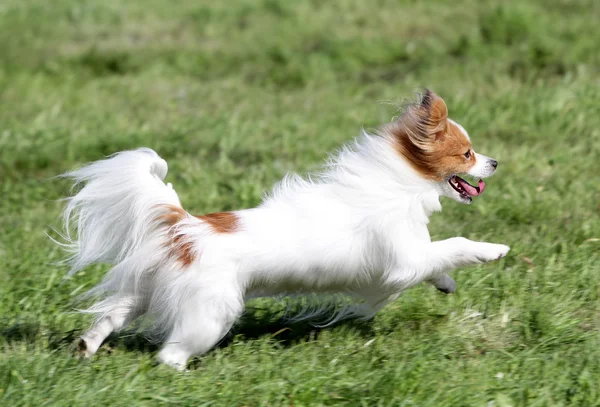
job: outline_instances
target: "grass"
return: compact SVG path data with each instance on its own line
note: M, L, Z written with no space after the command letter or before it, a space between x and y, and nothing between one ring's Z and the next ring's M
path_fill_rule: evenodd
M74 405L306 406L310 405L385 406L600 406L600 239L600 113L600 24L600 3L594 0L462 1L347 1L343 2L250 0L232 2L133 0L129 1L5 0L0 8L0 404L8 406ZM168 180L175 185L186 208L195 213L251 207L285 172L314 170L330 150L394 116L394 103L427 85L447 100L451 115L468 129L478 150L499 160L499 173L489 181L485 194L469 207L446 200L443 213L433 216L430 229L434 240L457 235L509 244L513 251L499 263L463 269L454 274L460 291L447 297L426 285L409 291L368 322L352 321L322 330L281 322L282 303L269 300L255 302L223 345L193 362L190 373L182 374L152 363L156 348L134 334L115 335L91 362L72 358L69 344L91 321L73 311L72 297L99 281L107 267L99 264L64 281L65 269L53 264L64 256L43 234L49 226L55 226L69 185L51 177L116 151L142 146L154 147L170 164Z

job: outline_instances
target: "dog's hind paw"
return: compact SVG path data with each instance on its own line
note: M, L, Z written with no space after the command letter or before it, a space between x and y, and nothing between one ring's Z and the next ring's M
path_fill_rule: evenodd
M434 285L436 289L446 294L451 294L456 292L456 288L457 286L455 281L447 274L443 274L443 275L436 279L429 281Z
M72 351L73 351L74 356L77 356L81 358L88 358L92 356L92 355L89 351L87 343L84 338L80 337L74 342Z
M78 356L78 357L87 359L92 357L97 351L99 346L95 345L89 338L87 340L85 337L81 337L75 341L73 345L73 352L74 356Z

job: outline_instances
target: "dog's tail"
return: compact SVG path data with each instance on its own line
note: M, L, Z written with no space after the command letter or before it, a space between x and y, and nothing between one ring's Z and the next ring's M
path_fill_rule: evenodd
M176 320L179 299L192 285L195 274L181 272L193 264L199 253L196 243L204 241L203 237L210 234L209 225L183 210L178 197L171 185L163 182L167 172L167 163L151 149L144 148L136 150L121 152L63 175L74 180L75 195L69 198L64 214L63 246L70 252L70 275L93 263L108 263L113 265L99 284L83 295L80 299L98 295L103 299L82 312L95 314L98 320L114 312L116 307L135 309L153 316L153 335L164 335Z
M63 175L74 180L74 188L81 188L75 195L68 199L68 204L63 214L64 222L63 245L72 255L69 260L71 274L93 263L102 263L119 264L133 255L150 240L156 237L158 229L164 228L164 224L159 221L167 208L182 208L179 199L171 185L163 182L168 170L167 163L153 150L146 148L121 152Z

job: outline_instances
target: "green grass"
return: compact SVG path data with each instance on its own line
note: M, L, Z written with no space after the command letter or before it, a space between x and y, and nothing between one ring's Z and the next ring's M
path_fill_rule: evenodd
M313 405L452 406L600 406L600 188L600 2L595 0L483 1L302 1L244 0L234 2L134 0L129 1L4 0L0 8L0 404L7 406L144 405L303 406ZM91 323L88 317L73 312L72 297L99 281L107 267L94 266L64 281L65 268L54 265L64 254L43 235L49 226L57 226L62 204L56 200L70 193L68 183L50 177L114 152L140 146L155 148L171 165L168 180L175 185L186 208L195 213L250 207L286 172L315 170L330 150L396 115L394 103L426 85L446 99L451 115L469 130L477 150L500 160L499 173L489 180L485 194L469 207L445 200L443 213L433 216L430 229L434 240L459 235L509 244L513 250L500 262L455 272L459 292L447 297L424 285L409 291L367 323L352 321L322 330L279 320L285 305L268 299L254 304L224 344L194 362L188 374L152 365L156 348L132 334L115 335L91 362L71 357L70 342Z

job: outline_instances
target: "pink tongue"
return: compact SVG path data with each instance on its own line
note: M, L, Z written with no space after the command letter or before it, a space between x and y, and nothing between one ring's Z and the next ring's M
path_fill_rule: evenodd
M478 182L478 186L476 187L475 187L471 185L466 181L459 177L456 177L458 182L467 193L471 196L477 196L483 192L485 188L485 184L483 180L480 179Z

